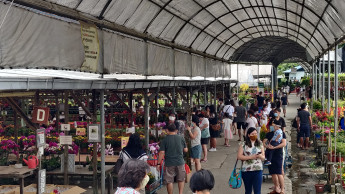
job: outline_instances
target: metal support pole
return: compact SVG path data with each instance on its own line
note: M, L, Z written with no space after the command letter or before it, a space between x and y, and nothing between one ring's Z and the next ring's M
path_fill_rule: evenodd
M222 95L223 101L225 98L225 93L224 88L224 84L221 84L222 88Z
M315 96L315 89L316 91L315 85L316 81L315 76L316 69L315 71L315 63L313 63L313 73L312 77L313 79L312 94L312 99L315 100L316 99Z
M104 101L104 90L100 90L100 112L101 120L100 118L101 124L101 194L105 194L105 118Z
M321 75L322 77L321 64L321 59L319 59L319 67L318 69L319 71L318 70L319 74L318 78L319 76L318 88L319 86L318 90L319 94L318 92L319 95L318 96L320 101L322 98L322 91L321 93L322 89L322 83L321 82L322 78Z
M330 112L331 108L330 110L331 104L330 105L331 96L330 94L331 90L331 84L330 75L331 71L330 58L330 50L328 50L328 110L327 108L329 114Z
M237 95L239 95L239 84L240 86L239 77L239 64L237 64Z
M68 171L68 145L64 145L64 185L68 185L69 184ZM65 124L68 124L69 120L69 112L68 95L68 91L65 91L64 96L64 108ZM68 131L65 131L65 135L68 135Z
M274 67L273 64L271 68L272 72L271 75L272 73L271 80L271 93L272 97L271 101L274 102Z
M322 56L322 110L325 111L325 63L324 56Z
M207 89L205 84L204 86L204 106L208 105L207 104Z
M312 84L310 89L312 90L311 92L312 96L310 100L311 102L311 110L313 110L313 102L315 98L314 91L315 87L314 89L315 79L314 80L315 72L315 65L313 62L312 67ZM307 91L308 93L309 96L309 91Z
M215 84L214 87L214 102L215 110L217 113L217 84Z
M148 97L149 89L144 89L144 117L145 133L145 143L147 151L148 151L149 148L148 144L149 146L149 101Z
M334 153L337 154L336 149L336 144L338 124L338 60L338 56L337 47L338 49L337 39L335 39L335 46L334 69L334 88L335 109L334 116L335 114L334 129L334 143L335 150L334 148Z
M318 100L318 67L316 63L315 64L315 76L314 74L315 80L315 84L314 82L315 90L315 100Z
M177 112L176 111L176 88L174 85L172 95L172 101L173 113Z

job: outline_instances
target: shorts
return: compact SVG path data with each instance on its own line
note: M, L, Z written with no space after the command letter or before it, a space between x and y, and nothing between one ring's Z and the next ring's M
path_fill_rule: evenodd
M170 183L174 183L174 179L176 175L176 181L179 182L184 182L185 180L186 175L185 164L178 166L173 166L165 167L164 176L164 183L166 184Z
M237 129L245 129L245 122L237 122Z
M207 144L206 145L209 143L209 139L211 138L201 138L201 144L203 145Z
M197 145L191 148L191 158L198 159L202 158L201 157L201 153L202 149L200 144L198 145Z
M287 106L288 105L282 105L282 109L286 110Z
M300 126L299 138L300 137L304 137L302 138L306 137L304 138L310 137L310 126L308 125L304 125L306 124Z

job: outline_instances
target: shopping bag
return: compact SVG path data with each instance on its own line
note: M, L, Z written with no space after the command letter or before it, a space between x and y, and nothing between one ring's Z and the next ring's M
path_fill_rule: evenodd
M240 169L237 173L237 171L236 166L237 168L237 161L238 161L237 159L234 167L234 168L232 172L229 180L229 184L230 188L235 189L237 189L241 187L242 183L242 174Z

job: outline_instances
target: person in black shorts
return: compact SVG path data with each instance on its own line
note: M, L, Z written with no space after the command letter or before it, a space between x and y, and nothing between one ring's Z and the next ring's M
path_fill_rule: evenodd
M241 140L242 135L241 137L242 132L241 134L241 129L245 130L246 128L245 129L246 116L247 112L245 108L243 106L243 101L239 101L239 107L238 105L235 109L235 113L237 117L236 116L237 127L238 131L239 139L238 141L242 141Z
M302 147L302 149L308 149L309 145L310 129L311 131L312 121L311 116L309 112L308 112L306 108L307 108L306 103L301 104L301 106L302 110L298 112L297 123L300 141L299 142ZM305 141L304 143L304 139L305 137Z

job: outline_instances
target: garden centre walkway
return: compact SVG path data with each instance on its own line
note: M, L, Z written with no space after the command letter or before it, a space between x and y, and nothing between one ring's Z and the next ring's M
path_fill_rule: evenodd
M208 161L207 163L202 163L202 168L210 170L214 175L216 180L216 184L214 188L211 193L217 193L221 194L228 193L244 193L244 186L237 190L231 189L228 185L228 179L236 161L237 150L238 146L237 135L230 143L231 147L227 148L223 146L224 142L223 138L218 139L218 143L217 152L209 152ZM292 119L296 116L297 110L296 110L299 106L300 100L294 95L296 94L291 94L289 97L290 104L287 109L287 114L285 119L287 124L287 129L286 127L288 141L291 146L291 140L290 136L291 132L291 123ZM267 181L262 183L262 194L265 194L270 192L269 188L273 185L270 176ZM292 185L290 180L286 174L285 178L286 190L285 194L292 194ZM184 193L189 194L193 193L189 190L189 184L186 183ZM158 194L163 194L167 193L165 187L158 192ZM174 194L178 193L177 184L174 184ZM288 149L291 150L291 148Z

